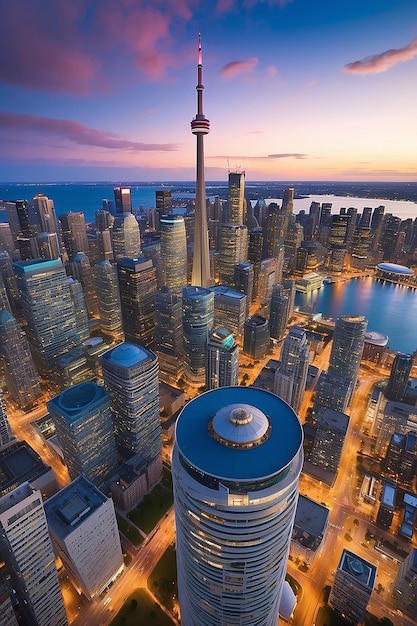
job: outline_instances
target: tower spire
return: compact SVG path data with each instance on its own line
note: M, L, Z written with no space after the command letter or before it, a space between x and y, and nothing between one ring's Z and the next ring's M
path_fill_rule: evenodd
M204 135L208 134L210 130L210 121L204 116L203 109L203 96L204 86L202 80L202 51L201 36L199 32L198 39L198 55L197 78L197 112L196 116L191 123L191 132L196 135L197 143L196 166L196 189L195 212L194 247L192 274L192 285L206 287L211 286L209 255L208 233L204 165L204 145L203 141Z

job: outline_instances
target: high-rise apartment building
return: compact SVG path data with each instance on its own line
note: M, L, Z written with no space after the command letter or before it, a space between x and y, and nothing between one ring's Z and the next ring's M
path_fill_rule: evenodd
M103 333L111 337L115 340L122 341L124 335L123 330L121 306L119 289L117 271L115 267L111 265L108 260L104 260L94 266L95 285L95 289L97 297L98 312L100 320L100 327Z
M411 354L399 353L395 356L385 393L386 399L402 402L404 399L413 363L413 358Z
M298 481L303 462L302 431L298 418L290 407L276 396L262 389L242 387L224 387L207 392L188 403L178 418L172 464L176 523L178 586L182 626L218 626L222 624L238 624L276 626L298 496ZM287 445L281 445L283 436Z
M4 366L4 374L7 388L14 401L18 403L21 408L25 408L31 406L41 395L41 390L38 376L35 369L27 338L17 321L10 313L4 309L0 311L0 358L2 358Z
M148 464L156 462L159 468L159 478L161 470L161 433L159 403L158 362L156 355L147 349L131 343L122 343L104 353L100 358L105 386L111 398L111 403L116 444L119 454L127 459L134 455L139 453Z
M35 213L39 227L39 232L51 234L54 233L59 234L59 227L57 218L55 212L53 200L42 194L37 194L33 199Z
M156 325L155 334L155 352L158 358L159 364L159 372L160 378L166 382L177 382L183 373L183 335L182 312L182 296L177 294L170 287L164 287L155 294L155 321Z
M344 549L337 569L335 573L334 581L328 601L329 605L354 624L359 624L363 622L370 597L375 584L377 567L359 556L348 550Z
M289 331L282 344L280 359L280 366L277 368L274 381L274 392L291 406L297 414L299 410L305 389L309 360L309 345L305 331L301 328L297 326L293 326Z
M118 279L124 332L126 341L135 343L149 347L153 346L155 330L154 312L155 304L154 300L157 289L156 272L152 260L143 258L124 258L117 262Z
M48 531L47 523L40 491L32 489L27 481L0 498L0 549L11 577L12 583L20 602L20 608L28 624L35 626L67 626L67 619L55 564L55 559Z
M207 343L214 326L214 293L209 289L196 286L188 286L183 288L183 330L184 352L184 372L188 380L193 383L205 383L206 352Z
M103 387L92 382L85 382L69 388L47 402L48 410L54 422L70 477L73 480L82 474L96 486L102 487L117 467L117 462L115 442L113 431L112 413L110 409L110 397Z
M208 134L210 129L210 123L203 113L203 96L204 86L202 80L202 52L201 39L199 34L198 43L198 80L196 88L197 92L197 113L191 124L191 129L197 140L196 169L196 187L195 210L194 243L192 274L191 285L205 288L210 286L212 283L210 272L206 195L205 182L204 159L204 135Z
M181 294L182 289L187 283L187 247L184 217L171 214L169 215L163 215L160 219L160 231L161 253L164 276L164 284Z
M231 332L225 328L221 327L217 327L210 337L207 346L206 385L206 390L215 389L219 387L238 385L238 354L239 356L238 347Z
M107 588L123 570L123 557L114 505L112 499L107 497L84 476L80 476L45 502L45 512L54 550L64 564L66 572L76 587L90 600L99 596L101 592Z
M24 312L27 323L27 337L30 344L36 367L41 374L50 372L59 357L79 345L76 323L67 276L62 262L58 259L45 261L37 259L32 261L18 262L14 263L14 270L21 297Z
M367 326L367 319L363 316L356 316L344 315L337 318L334 329L333 342L330 356L328 373L345 377L351 380L354 390L356 383L363 351L364 344Z

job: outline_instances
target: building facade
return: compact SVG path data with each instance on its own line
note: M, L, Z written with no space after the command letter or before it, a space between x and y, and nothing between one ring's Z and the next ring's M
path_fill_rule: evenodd
M96 486L101 487L115 470L117 465L116 449L113 431L112 414L110 408L110 397L103 387L91 382L84 382L67 389L54 398L47 402L47 407L54 422L70 477L73 481L82 474Z
M55 564L55 559L49 535L41 492L32 488L27 481L0 498L0 549L11 576L13 586L19 598L21 609L28 623L38 626L64 626L68 624Z
M208 339L214 327L214 294L210 289L194 286L188 286L183 288L183 330L184 352L184 374L191 383L205 383L206 350Z
M298 480L302 465L302 430L297 417L290 407L274 395L260 389L241 387L224 387L200 395L185 407L178 418L172 464L177 538L177 567L181 621L184 626L217 626L221 624L276 626L298 496ZM280 442L284 431L287 444L284 449Z
M158 360L154 353L140 346L125 342L105 352L100 358L105 386L111 398L116 445L120 455L127 459L136 454L141 454L142 458L150 463L161 458L161 433L159 407Z
M334 581L328 601L329 605L340 613L354 624L359 624L363 622L370 597L375 584L377 570L376 566L357 555L345 549L344 549L337 569L335 573Z
M223 327L217 327L210 337L207 346L206 385L206 390L227 386L236 386L238 383L238 347L231 332Z
M163 215L160 219L160 229L161 253L164 275L164 284L181 294L182 289L187 283L187 247L184 217L170 214L171 215Z
M45 502L45 511L55 553L62 560L66 572L74 584L88 600L92 600L108 587L123 570L124 564L115 510L112 499L107 497L89 481L84 476L80 476Z

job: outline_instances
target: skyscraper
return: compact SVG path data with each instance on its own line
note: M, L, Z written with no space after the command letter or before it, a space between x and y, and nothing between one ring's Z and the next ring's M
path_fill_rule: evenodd
M159 364L159 374L161 379L167 382L175 382L182 377L183 371L183 335L182 312L182 296L177 294L170 287L164 287L155 294L155 321L156 325L155 334L155 352L158 358Z
M386 390L384 395L390 400L403 401L404 399L413 363L413 358L411 354L399 353L395 356Z
M12 442L14 438L11 431L7 416L5 407L1 393L0 394L0 449Z
M55 559L48 531L47 523L40 491L32 489L27 481L0 498L0 549L10 573L14 588L20 601L20 607L28 624L39 626L67 626L67 619L55 564Z
M125 213L132 213L131 192L130 188L116 187L114 190L115 210L115 214L118 215Z
M303 460L301 426L293 410L275 395L260 389L241 387L223 387L206 393L189 402L178 417L172 463L176 525L178 586L182 626L218 626L222 624L238 624L276 626L298 496L298 482Z
M192 285L200 287L209 287L211 284L208 235L204 163L204 135L208 134L210 129L210 121L204 116L203 109L203 95L204 87L202 81L202 53L201 38L199 34L198 43L198 81L196 89L197 91L197 113L191 124L192 133L196 135L197 141L196 170L196 188L195 211L194 242L194 246L192 272Z
M344 549L337 569L335 575L334 581L329 598L329 605L347 618L351 623L356 624L363 623L365 616L366 610L376 579L376 566L348 550Z
M123 570L123 558L113 500L107 497L83 476L81 476L62 489L45 503L45 511L55 553L60 557L69 576L77 588L90 600L98 596Z
M27 339L16 319L4 309L0 311L0 356L4 362L5 367L4 372L7 389L15 401L23 408L30 407L42 393Z
M117 465L115 442L113 431L112 414L110 408L110 397L103 387L92 382L85 382L69 388L46 403L47 407L54 422L70 477L73 480L82 474L96 486L103 487L106 481L115 470Z
M214 326L214 293L210 290L202 287L194 286L188 286L183 288L183 330L184 352L184 372L188 380L193 383L205 383L206 352L207 342Z
M110 395L116 444L118 451L125 459L139 453L144 460L149 464L156 462L161 470L161 434L159 404L158 361L155 354L145 348L129 343L122 343L104 353L100 358L105 386Z
M238 383L238 347L231 332L225 328L221 327L217 327L210 337L207 346L206 385L206 390L215 389L219 387L230 386L236 386Z
M283 342L280 357L280 366L275 375L274 386L274 392L291 406L295 412L299 411L305 389L309 359L309 344L304 330L297 326L293 326L289 331Z
M269 332L269 325L267 319L259 315L253 315L246 320L244 329L243 352L255 359L260 359L265 357L269 348L270 337Z
M228 181L228 199L227 208L228 212L227 221L229 224L242 225L245 223L246 212L245 210L246 206L245 193L245 172L229 172Z
M118 278L123 325L126 341L140 344L150 348L153 344L155 329L154 312L155 304L154 300L157 289L156 272L152 260L143 258L122 258L117 263Z
M235 278L235 268L238 263L247 260L248 252L248 232L246 226L228 223L220 225L220 246L219 269L219 274L220 282L229 286L234 286Z
M36 367L41 374L50 372L59 357L79 345L76 323L67 276L64 268L60 259L44 261L40 259L30 261L15 262L14 267L16 279L22 299L22 303L27 323L27 337L31 347Z
M186 235L184 217L171 214L169 215L163 215L160 220L161 253L164 275L164 284L177 292L181 293L182 289L187 283L187 250Z
M62 236L64 246L70 260L79 252L82 252L88 254L89 249L87 237L87 232L84 213L80 212L70 212L58 217L61 224Z
M95 288L97 296L98 311L100 319L100 327L103 332L116 340L122 341L123 337L123 331L121 307L117 273L116 268L112 266L108 260L104 260L94 266L95 284Z
M357 316L343 315L336 320L329 363L329 373L348 378L352 381L352 391L354 390L356 383L362 356L367 326L367 319L363 316Z
M141 250L140 231L138 222L133 214L129 213L124 213L116 215L113 226L113 246L114 258L117 259L126 257L133 258L137 258L140 254Z

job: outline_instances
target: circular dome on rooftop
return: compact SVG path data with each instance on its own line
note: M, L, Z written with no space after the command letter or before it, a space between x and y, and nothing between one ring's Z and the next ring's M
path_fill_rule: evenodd
M149 357L150 353L145 349L136 345L131 343L126 342L119 345L115 348L109 352L113 361L118 363L121 367L130 367L143 361Z
M398 264L390 263L381 263L376 267L380 270L384 272L401 275L413 275L413 270L407 267Z
M267 437L270 429L269 421L265 414L256 407L246 404L232 404L219 409L212 421L213 433L215 437L225 445L229 445L233 447L247 447L260 444Z

